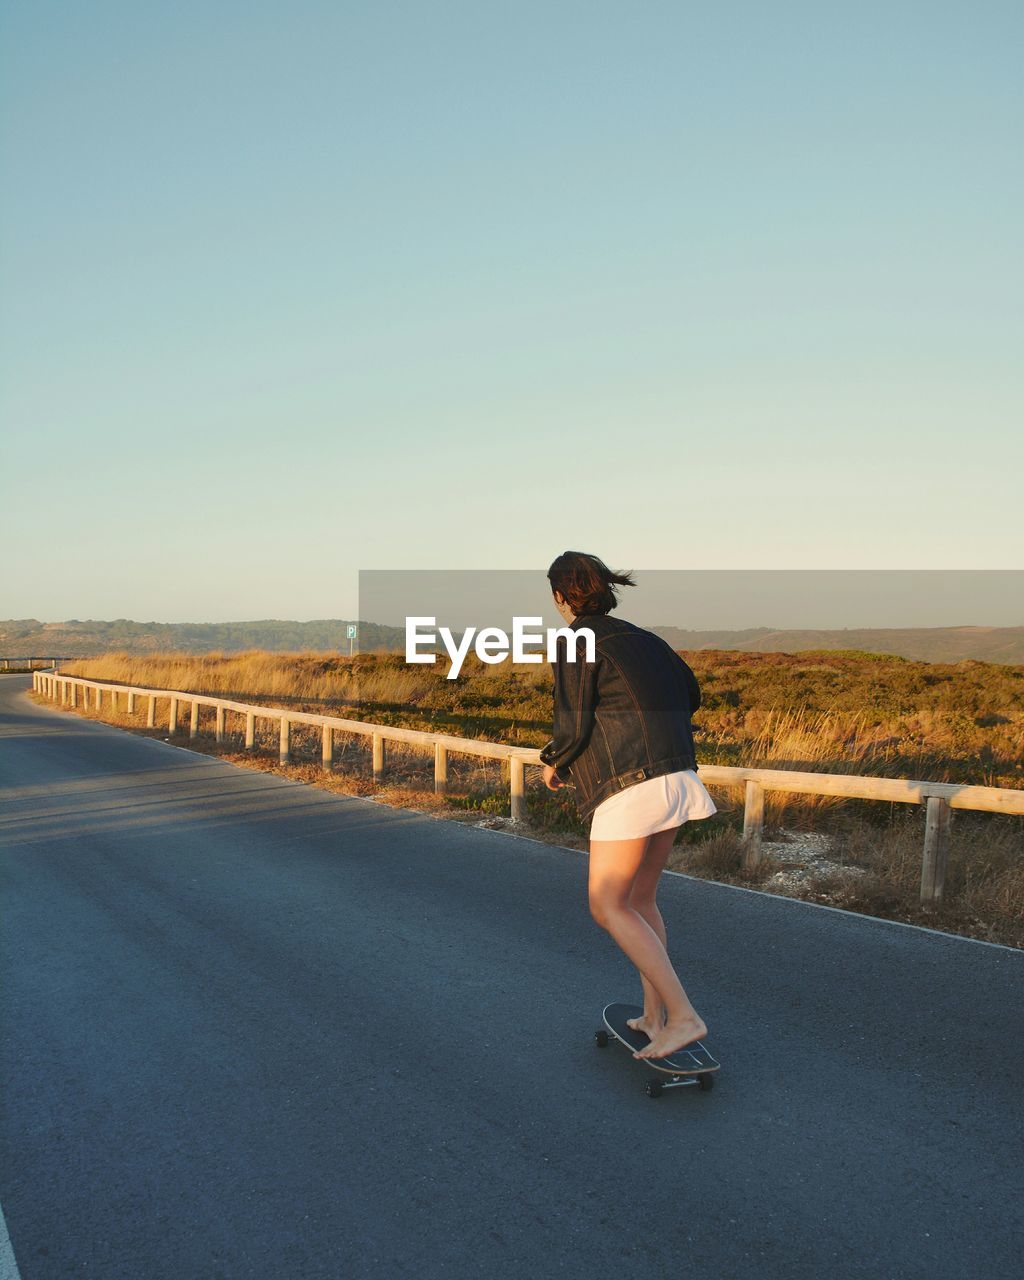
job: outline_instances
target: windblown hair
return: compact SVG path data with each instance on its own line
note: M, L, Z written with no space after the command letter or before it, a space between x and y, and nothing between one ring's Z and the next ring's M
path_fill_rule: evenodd
M597 556L577 551L565 551L553 561L547 572L552 592L557 591L564 597L575 615L584 616L607 613L619 603L613 584L637 585L631 575L632 571L620 573L612 571Z

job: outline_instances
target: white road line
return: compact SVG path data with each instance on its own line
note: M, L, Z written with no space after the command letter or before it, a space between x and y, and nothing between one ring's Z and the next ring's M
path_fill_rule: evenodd
M21 1280L1 1207L0 1209L0 1280Z
M663 874L745 893L750 893L803 907L841 914L879 924L917 931L949 940L1008 951L1020 956L1021 949L1008 944L1001 944L906 922L836 907L826 904L725 882L711 881L705 878L665 868Z
M802 908L835 913L878 924L929 934L951 941L1008 951L1020 957L1021 948L1006 944L996 943L930 927L849 910L769 891L728 883L665 868L663 874L718 888L752 894ZM549 848L577 854L584 858L588 857L588 850L558 845L511 830L484 828L473 829L526 841ZM440 815L428 814L442 821L451 821ZM363 800L371 797L356 797Z

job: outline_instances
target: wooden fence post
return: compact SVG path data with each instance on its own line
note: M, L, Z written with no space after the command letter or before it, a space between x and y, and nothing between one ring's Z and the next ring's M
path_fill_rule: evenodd
M102 709L102 691L100 687L96 685L94 692L94 709L98 714Z
M215 720L215 743L223 743L225 735L225 708L218 704L215 709L216 713Z
M331 772L333 765L333 727L325 723L322 727L322 769L326 772Z
M255 714L247 711L246 716L245 745L245 749L251 751L255 749Z
M447 747L440 743L435 743L434 762L434 793L444 793L447 788Z
M127 696L127 712L129 715L133 715L135 711L135 692L129 689Z
M177 732L178 722L178 699L172 696L170 700L168 720L168 734L172 735Z
M372 769L374 782L380 782L383 778L385 766L385 753L383 736L379 733L372 733Z
M764 811L764 790L762 784L753 780L747 780L745 792L742 865L746 868L754 868L760 863L762 855L762 842Z
M197 738L199 729L199 715L200 705L198 700L192 700L191 705L190 728L189 735L191 740Z
M934 905L942 900L946 872L948 863L951 810L948 800L941 797L929 797L926 802L926 820L920 891L920 901L922 905Z
M150 695L148 699L147 727L151 728L155 728L155 722L156 700L155 695Z
M517 756L510 756L509 760L510 772L510 813L513 821L524 821L526 817L525 786L525 767L523 759Z
M280 723L279 763L287 765L290 761L290 721L282 715Z

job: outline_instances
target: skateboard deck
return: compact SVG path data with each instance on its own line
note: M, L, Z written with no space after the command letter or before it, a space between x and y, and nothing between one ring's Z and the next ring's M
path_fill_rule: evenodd
M664 1080L659 1076L648 1080L645 1087L648 1096L656 1097L666 1088L696 1086L705 1091L711 1090L714 1082L713 1073L721 1067L700 1040L685 1046L667 1057L634 1060L670 1077ZM607 1046L609 1033L620 1043L632 1052L644 1048L650 1041L646 1035L627 1026L627 1019L638 1017L643 1013L643 1007L621 1003L611 1003L603 1011L604 1028L595 1032L595 1041L599 1048Z

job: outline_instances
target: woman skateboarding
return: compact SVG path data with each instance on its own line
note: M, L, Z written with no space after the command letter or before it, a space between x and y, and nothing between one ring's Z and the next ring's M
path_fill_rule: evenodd
M698 777L690 717L700 704L699 686L691 669L659 635L609 614L618 603L614 585L636 585L629 573L613 573L597 556L568 550L554 560L547 574L556 606L571 635L559 637L554 665L553 736L540 752L546 786L555 791L571 777L581 818L589 820L589 911L638 969L644 992L644 1014L628 1023L650 1038L636 1058L662 1058L707 1035L706 1025L689 1000L668 956L665 926L656 902L657 885L679 827L686 821L709 817L718 811ZM575 635L583 627L594 632L594 660L587 663L585 637Z

